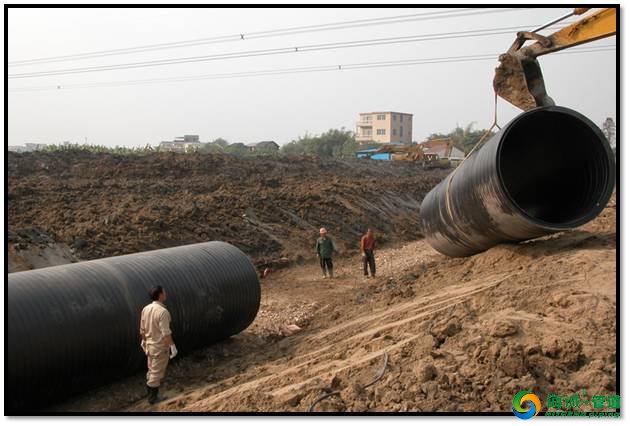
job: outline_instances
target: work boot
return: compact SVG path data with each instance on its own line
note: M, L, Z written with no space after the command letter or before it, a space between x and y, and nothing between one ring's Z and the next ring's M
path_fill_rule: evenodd
M156 388L155 395L156 393L156 395L155 399L154 404L157 403L164 401L168 398L160 394L159 393L159 388Z
M147 392L147 399L150 404L154 404L156 395L158 394L154 393L154 390L157 390L157 388L150 387L149 385L146 386Z
M161 395L159 395L159 387L155 387L155 388L147 386L149 391L149 393L148 402L152 405L163 401L167 399Z

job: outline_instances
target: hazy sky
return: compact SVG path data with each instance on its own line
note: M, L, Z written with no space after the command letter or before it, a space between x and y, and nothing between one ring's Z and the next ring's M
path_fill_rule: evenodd
M281 145L306 132L315 133L342 127L354 130L358 112L391 110L414 114L413 138L419 142L432 132L447 132L456 126L476 122L477 128L488 126L492 120L494 60L234 78L97 88L63 88L68 84L108 82L256 71L272 69L500 53L508 49L515 35L508 34L327 50L190 63L155 67L9 80L9 88L61 86L61 89L9 93L9 146L27 142L58 143L65 140L107 145L151 145L185 134L199 134L203 142L222 137L231 142L253 142L273 139ZM9 9L8 62L96 51L309 25L446 10L440 9L388 8L160 9ZM67 62L60 62L9 68L9 74L237 52L359 40L523 26L532 28L567 12L571 9L533 9L326 31L203 45ZM548 92L559 105L575 108L600 125L608 115L615 118L616 66L615 51L587 53L553 54L540 58ZM505 124L520 111L500 99L499 124ZM588 44L592 46L615 45L614 37Z

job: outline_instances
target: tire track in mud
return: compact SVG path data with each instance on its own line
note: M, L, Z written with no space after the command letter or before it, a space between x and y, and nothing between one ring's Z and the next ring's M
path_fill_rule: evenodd
M207 410L214 404L239 393L246 393L263 385L269 386L274 382L280 382L285 378L294 374L307 375L309 377L296 383L280 387L269 394L277 398L302 388L319 379L365 364L389 351L394 350L425 335L425 331L417 333L362 356L354 354L343 360L334 360L328 351L332 349L339 350L344 348L334 348L340 341L346 349L360 347L361 339L423 318L428 318L435 314L458 305L474 295L494 287L519 274L503 274L499 277L496 275L479 278L473 282L486 282L470 290L470 285L473 281L467 283L467 290L453 296L434 302L440 296L430 298L429 303L423 298L418 301L402 304L391 309L385 309L375 314L366 315L343 325L343 328L354 326L366 331L346 337L336 334L336 340L326 346L291 359L289 363L285 361L278 361L269 365L270 373L257 379L234 385L214 395L207 395L214 388L220 388L234 377L197 391L206 396L197 402L186 406L186 411ZM376 322L393 312L405 313L402 319L395 320L366 330L359 326ZM302 343L308 347L317 346L318 342L325 340L336 331L329 329L312 336ZM169 405L176 405L179 398L169 400ZM292 365L305 358L309 360ZM191 396L182 396L189 399Z

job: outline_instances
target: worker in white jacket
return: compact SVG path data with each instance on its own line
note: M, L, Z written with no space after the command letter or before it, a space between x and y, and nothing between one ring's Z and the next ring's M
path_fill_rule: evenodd
M150 292L152 303L144 307L141 314L140 329L141 345L147 357L148 372L147 373L147 388L148 400L151 405L167 399L159 395L159 391L160 381L164 378L169 360L177 354L177 350L172 337L170 328L171 316L164 303L166 300L166 293L161 286L155 286Z

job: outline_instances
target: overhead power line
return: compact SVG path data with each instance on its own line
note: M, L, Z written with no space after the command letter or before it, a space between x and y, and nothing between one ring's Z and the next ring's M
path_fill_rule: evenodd
M123 48L104 50L15 61L8 62L8 67L13 67L43 64L47 63L73 61L97 58L108 56L122 55L178 48L262 38L276 37L306 33L392 24L417 21L462 17L485 14L502 13L521 10L525 8L494 9L490 8L467 8L463 9L420 13L377 18L370 18L322 24L293 27L271 30L251 32L162 43Z
M113 87L182 82L232 78L268 76L290 74L321 72L328 72L403 66L419 65L490 60L496 60L500 53L428 58L419 58L390 61L370 62L316 66L285 68L251 71L174 77L106 82L102 82L60 85L35 86L9 89L9 92L18 92L71 89ZM606 45L595 47L580 47L556 53L555 55L579 53L591 53L616 50L616 45Z
M316 51L382 45L439 40L488 36L493 35L510 34L517 30L532 26L522 26L461 31L418 35L372 39L343 42L325 43L269 49L241 51L197 56L136 62L52 70L12 74L7 75L9 79L28 78L85 73L160 66L188 63L214 61L250 57L288 54L302 52Z

